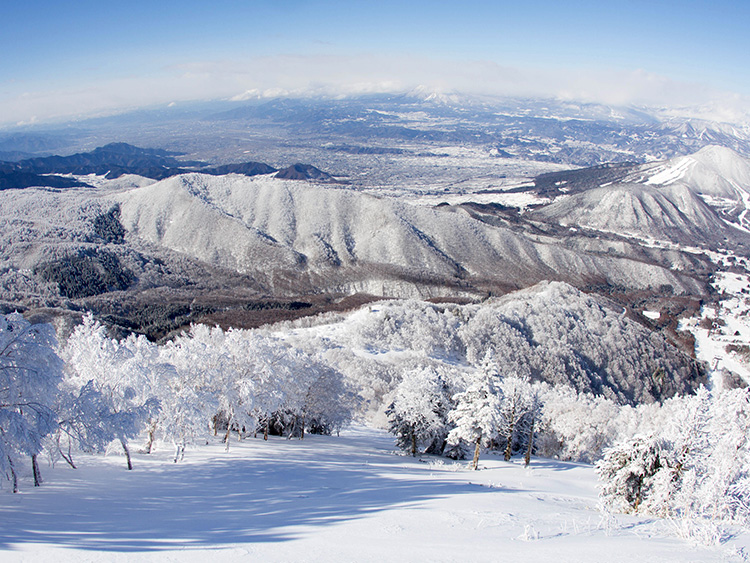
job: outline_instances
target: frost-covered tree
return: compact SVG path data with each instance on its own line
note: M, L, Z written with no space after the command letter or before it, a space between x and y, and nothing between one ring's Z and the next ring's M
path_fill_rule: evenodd
M225 349L230 359L230 368L228 386L224 390L227 395L225 412L229 413L230 422L235 424L241 433L242 428L249 430L255 428L259 422L263 422L264 438L267 439L272 414L281 408L284 403L286 391L285 386L290 383L294 375L295 356L299 353L283 341L251 331L245 331L230 329L226 334Z
M445 434L446 416L450 403L447 393L447 384L436 370L428 367L424 367L406 371L401 382L396 389L393 401L386 412L390 422L389 431L397 436L397 445L408 452L415 457L418 451L431 446L437 437L441 440Z
M614 443L618 436L618 420L622 407L613 401L604 397L576 391L565 385L545 387L542 393L544 405L542 411L541 421L544 433L540 437L543 443L543 455L559 458L565 460L592 462L601 458L603 450Z
M306 429L312 433L329 434L340 431L343 427L351 422L357 409L360 407L362 399L354 389L345 379L341 373L318 361L313 361L308 366L312 375L299 403L301 407L296 416L300 431L300 439L304 438L304 433Z
M679 466L679 482L671 504L675 510L687 517L700 517L724 520L745 524L750 523L750 391L746 389L736 389L710 394L704 390L688 400L679 414L675 447L675 456Z
M670 399L660 408L662 424L654 425L654 434L647 439L640 437L623 439L605 451L604 457L597 465L602 483L602 498L610 508L627 511L639 511L679 518L687 522L713 519L746 525L750 519L750 390L742 389L711 393L701 387L696 395Z
M133 468L128 442L146 428L146 422L156 416L160 407L154 387L153 372L139 353L138 347L146 344L135 337L120 341L108 337L105 328L89 314L70 336L63 350L63 355L67 365L65 385L74 402L67 410L73 417L66 422L69 428L79 430L76 436L85 447L99 449L107 439L119 441L126 456L128 470Z
M18 490L16 467L19 455L31 456L35 486L42 483L37 461L37 456L41 450L44 437L55 428L56 418L53 407L58 385L62 377L62 362L56 352L57 344L53 327L46 324L31 324L18 313L0 316L0 469L10 478L14 492Z
M185 447L199 439L204 439L210 430L212 420L220 409L216 390L214 386L220 361L217 361L213 350L208 343L201 339L191 337L194 326L190 333L180 335L161 348L161 359L165 368L162 374L159 394L161 405L158 423L154 429L155 436L171 442L175 448L175 463L184 457Z
M496 381L497 377L485 371L477 370L468 376L468 384L465 391L457 394L453 398L456 405L449 415L449 420L455 424L448 437L448 443L453 444L463 442L474 446L474 453L470 469L477 470L480 451L483 446L488 446L496 436L502 423L501 409L502 405L502 395Z
M656 488L658 474L662 471L670 468L668 449L661 439L651 436L639 436L617 444L605 450L603 458L596 463L596 471L602 481L601 498L608 508L621 512L637 512L642 503L649 501Z
M531 406L531 385L527 380L516 377L505 377L500 380L499 386L503 397L501 405L501 424L499 430L499 435L505 442L504 457L505 461L509 461L512 455L514 444L521 441L517 434L522 422L527 415Z
M535 442L536 431L541 418L543 404L542 399L541 384L535 384L531 386L528 398L528 406L527 411L523 419L523 425L526 441L525 466L529 465Z

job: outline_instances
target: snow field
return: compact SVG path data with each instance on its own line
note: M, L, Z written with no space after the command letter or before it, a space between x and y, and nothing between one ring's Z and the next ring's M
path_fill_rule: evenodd
M79 456L78 471L61 464L42 467L45 485L33 489L29 476L22 476L21 494L0 493L0 558L4 561L206 561L444 561L493 561L520 558L530 561L741 561L742 547L750 542L748 534L738 535L721 547L699 547L679 539L671 522L649 517L603 516L598 510L596 478L592 466L534 458L527 469L519 459L506 463L498 456L483 454L479 471L466 470L467 463L424 456L418 459L396 454L393 438L381 431L357 426L338 437L308 436L303 441L278 438L232 441L229 452L218 442L188 450L184 462L173 464L171 447L165 446L150 455L134 453L134 472L126 471L123 456Z

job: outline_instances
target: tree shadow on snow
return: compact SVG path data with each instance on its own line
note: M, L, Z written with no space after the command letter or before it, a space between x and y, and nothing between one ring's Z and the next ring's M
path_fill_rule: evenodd
M388 477L389 465L399 462L382 455L371 458L378 467L367 465L367 455L347 455L347 448L332 448L326 444L330 454L323 458L318 454L264 457L255 457L249 448L241 458L230 455L209 462L171 465L160 463L145 467L143 463L133 472L112 470L106 474L107 482L87 482L84 474L59 485L46 485L24 499L20 506L0 506L0 549L27 542L53 544L70 548L125 552L193 548L239 543L288 541L306 532L294 526L324 526L394 507L408 505L453 494L483 492L486 488L434 478L425 478L424 472L400 468L396 471L402 478ZM403 474L412 472L412 478L403 479Z

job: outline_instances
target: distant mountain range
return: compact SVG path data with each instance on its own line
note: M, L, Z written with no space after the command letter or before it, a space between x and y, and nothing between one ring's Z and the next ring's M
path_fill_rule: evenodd
M458 299L476 299L548 280L566 281L581 289L614 295L628 306L665 298L704 299L714 263L701 252L727 249L747 258L750 247L750 164L750 130L708 121L666 119L647 111L544 100L472 100L414 92L335 99L279 99L213 104L172 116L169 109L78 123L76 129L0 134L0 149L12 157L0 164L0 259L0 302L29 307L92 308L138 331L153 321L160 329L210 315L255 311L247 302L333 303L339 298L356 295ZM160 148L140 148L118 140L90 151L70 148L115 134ZM179 315L155 313L164 302L181 302ZM521 209L500 203L508 195L526 198ZM421 193L431 194L433 207L418 198Z
M60 175L76 176L97 175L112 179L128 174L159 180L194 171L214 175L234 173L249 176L276 173L277 178L290 179L314 179L318 181L334 181L333 177L311 165L298 163L281 170L260 162L248 162L216 166L211 166L199 161L178 160L176 153L158 149L144 149L124 143L112 143L89 152L63 156L35 157L12 162L0 162L0 189L21 189L32 186L62 188L87 186L86 181Z
M555 100L479 98L415 91L403 94L382 94L335 99L323 98L282 98L266 100L261 99L203 117L205 123L237 127L244 123L253 126L274 124L301 137L355 139L385 143L429 143L449 145L464 144L492 147L501 156L583 166L614 162L655 160L691 153L712 144L728 147L745 154L750 154L750 131L749 127L702 120L667 117L647 108L620 108Z
M75 122L54 128L30 127L0 134L0 160L15 161L31 156L80 153L110 140L166 148L200 159L223 163L240 161L246 153L259 154L258 159L277 167L294 159L313 163L331 172L324 159L334 155L425 154L447 146L467 146L481 148L497 156L582 167L614 162L646 162L694 153L708 145L720 145L750 156L750 127L746 122L726 123L703 119L676 117L673 111L657 108L611 106L552 99L476 97L419 90L401 93L330 97L278 97L182 104ZM353 170L334 170L338 173L361 172L361 161L355 161Z

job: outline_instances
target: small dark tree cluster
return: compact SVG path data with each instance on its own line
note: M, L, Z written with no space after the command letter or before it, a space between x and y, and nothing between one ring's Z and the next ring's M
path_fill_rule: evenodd
M128 269L122 265L118 257L114 253L103 250L93 250L84 252L38 266L35 271L44 281L57 284L60 294L71 299L75 299L97 295L111 291L124 290L131 286L136 280L135 275Z

